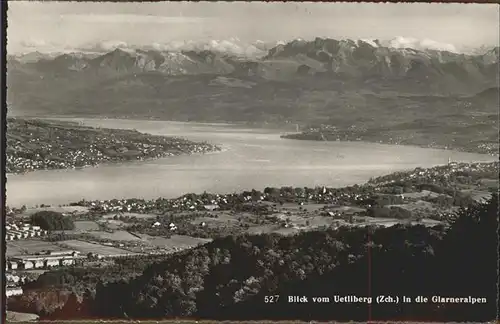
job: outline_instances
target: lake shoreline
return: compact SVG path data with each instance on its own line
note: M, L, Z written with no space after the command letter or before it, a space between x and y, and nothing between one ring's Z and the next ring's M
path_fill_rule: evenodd
M87 126L77 122L65 120L10 118L8 121L10 130L7 135L8 142L6 174L24 174L37 171L84 169L101 165L151 160L181 155L188 155L213 152L217 152L222 149L216 145L205 142L195 142L183 138L171 136L161 136L138 132L134 130L114 128L99 128Z
M280 136L282 139L300 141L325 142L351 143L360 143L380 145L387 146L400 147L417 148L430 149L432 150L447 151L451 153L466 153L486 155L494 157L499 157L499 154L489 153L485 153L480 151L468 150L457 148L441 147L439 146L411 144L401 144L393 143L378 141L369 141L369 139L357 140L342 140L338 141L334 140L326 140L326 141L307 138L295 138L289 137L298 134L303 134L301 133L292 133L288 134L284 134Z
M79 120L97 120L134 121L168 122L169 123L185 125L214 126L233 127L238 128L243 126L248 127L253 126L245 123L236 123L222 122L218 123L208 122L186 121L165 120L141 118L103 118L91 117L66 116L62 117L52 117L42 118L45 120L68 121L76 119ZM370 139L357 140L353 138L352 139L334 140L326 140L325 142L357 143L376 144L407 147L431 149L448 151L451 153L465 153L480 154L499 157L499 153L486 153L482 151L475 151L467 148L455 147L450 147L428 144L405 144L395 143L388 141L381 140L375 141L370 141ZM312 133L304 132L287 132L287 129L278 127L254 127L255 130L280 130L284 133L281 133L280 138L289 140L308 141L322 141L324 140L307 137ZM113 129L128 130L128 128L115 128Z
M113 120L87 120L77 120L81 125L127 131L133 129L160 137L173 137L189 139L200 142L216 143L221 150L214 153L179 155L171 157L103 163L91 168L38 170L21 174L7 173L8 205L13 207L46 204L55 206L84 198L88 200L122 198L137 196L147 199L158 197L173 198L191 192L209 192L218 193L237 192L251 188L283 186L326 186L339 187L364 183L371 178L395 172L447 164L450 157L453 162L473 163L478 162L490 162L495 159L488 155L458 152L407 146L355 141L343 141L338 143L322 142L287 141L280 138L280 132L255 131L250 129L233 129L210 126L199 127L189 124L182 125L148 121L136 122ZM50 193L46 187L54 187Z
M341 142L359 142L379 144L410 147L416 147L430 149L444 150L452 152L482 154L499 157L498 149L496 150L496 154L490 149L482 149L477 146L466 146L458 145L453 147L449 145L439 144L433 143L429 144L407 143L392 142L386 138L378 138L374 140L370 140L373 138L363 138L362 140L358 140L356 135L351 136L346 139L339 140L335 139L325 138L321 132L304 132L300 133L290 133L281 135L281 138L290 140L309 141Z
M277 131L283 132L280 137L284 139L322 141L334 142L339 140L328 138L333 134L327 135L330 130L326 129L324 133L317 130L305 130L297 132L294 125L298 126L300 124L290 123L267 123L261 122L257 123L241 122L211 122L195 121L165 120L157 118L149 118L138 116L105 117L91 116L71 116L66 115L62 116L40 117L15 117L18 118L33 118L47 120L63 121L68 120L91 120L142 121L165 122L177 124L204 126L210 126L229 127L239 129L245 129ZM360 142L402 146L447 150L451 152L460 152L467 153L486 154L492 156L499 156L499 150L497 146L493 150L489 147L481 148L475 145L459 145L455 142L451 142L447 144L429 143L411 143L412 137L408 138L409 143L403 143L397 142L392 139L381 136L374 140L373 137L365 137L361 140L356 139L363 133L357 133L347 129L338 129L346 137L340 140L340 142ZM327 134L326 141L321 135ZM384 133L387 130L381 130L380 133Z
M222 153L228 150L228 148L221 145L217 145L218 150L210 151L202 153L187 153L178 155L168 156L155 157L145 158L140 160L122 161L110 161L104 162L94 165L89 165L80 167L66 168L43 169L31 170L26 171L18 173L6 172L6 176L12 175L20 176L36 172L38 173L42 172L46 172L61 171L61 172L75 170L80 170L110 166L119 166L135 164L138 165L142 163L158 160L167 159L177 156L183 155L186 156L195 156L213 154L217 154Z

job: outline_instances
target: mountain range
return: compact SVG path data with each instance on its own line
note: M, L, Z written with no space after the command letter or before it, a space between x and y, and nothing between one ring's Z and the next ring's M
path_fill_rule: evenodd
M404 95L457 97L470 96L490 88L498 88L499 47L492 48L480 54L472 55L429 49L421 50L383 45L380 41L346 40L317 38L312 41L297 40L273 46L263 56L251 58L214 50L189 50L169 51L158 49L137 49L117 48L106 53L92 52L65 53L58 55L33 52L20 56L9 55L7 61L8 103L12 113L36 115L43 114L69 114L126 116L135 115L151 115L158 118L205 121L278 120L291 120L309 122L313 119L321 119L325 107L342 105L346 103L358 105L366 104L367 96L387 97Z
M479 55L470 55L429 49L419 50L409 48L383 47L379 41L343 40L317 38L313 41L294 40L285 44L279 44L271 48L265 56L251 60L239 57L231 53L211 50L192 50L170 51L117 48L104 54L97 52L86 52L66 53L59 55L34 52L18 56L10 55L8 59L9 67L19 67L19 64L25 64L29 68L45 72L62 73L66 71L135 73L155 71L170 75L187 75L207 73L224 74L234 73L242 68L247 72L267 78L277 78L281 75L306 71L313 73L329 72L334 75L345 75L351 77L366 76L394 77L419 75L423 77L430 77L434 76L462 78L466 76L480 80L494 77L498 61L499 47L492 48Z

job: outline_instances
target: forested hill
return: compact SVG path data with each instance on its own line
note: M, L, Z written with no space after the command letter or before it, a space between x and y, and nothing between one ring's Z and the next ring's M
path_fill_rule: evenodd
M89 294L79 303L75 297L70 299L62 309L53 313L50 318L98 317L103 318L163 318L182 317L236 320L279 319L324 320L352 320L473 321L489 321L496 317L498 195L496 193L488 203L476 204L461 210L449 228L399 225L389 228L343 228L304 233L290 237L269 235L229 237L218 239L207 245L176 255L169 259L149 266L139 277L126 281L98 285L95 293ZM333 298L334 295L366 297L382 295L399 296L400 303L380 305L376 303L316 304L311 301L313 296ZM486 303L432 303L431 296L486 298ZM427 303L401 303L402 295L412 298L422 296L430 298ZM308 296L309 304L287 303L287 296ZM266 296L279 295L277 303L265 303Z

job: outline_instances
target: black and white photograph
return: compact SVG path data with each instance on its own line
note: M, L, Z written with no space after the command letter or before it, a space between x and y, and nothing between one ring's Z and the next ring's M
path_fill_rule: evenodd
M497 319L498 278L499 92L500 13L498 4L318 2L135 2L7 1L5 70L4 185L5 302L7 322L80 320L87 324L102 320L181 321L333 321L488 322Z

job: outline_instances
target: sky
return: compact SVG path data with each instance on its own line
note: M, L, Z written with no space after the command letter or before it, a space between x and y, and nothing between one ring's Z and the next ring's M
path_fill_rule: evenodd
M286 41L299 38L310 39L318 37L389 40L399 36L402 42L413 39L426 44L443 44L457 48L485 46L499 46L499 6L492 4L386 3L313 3L215 2L156 2L152 3L42 2L19 1L8 3L7 49L10 54L32 51L50 51L88 48L101 43L112 44L119 43L140 46L173 42L207 42L211 40L236 40L240 42L269 41Z

